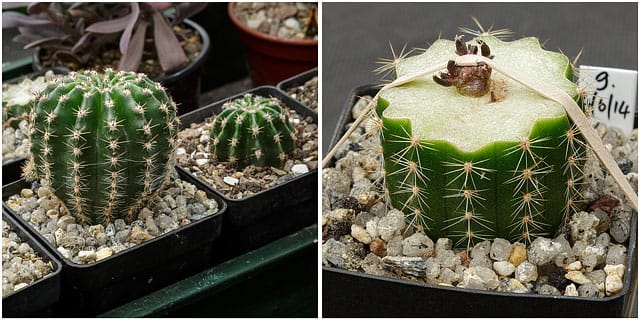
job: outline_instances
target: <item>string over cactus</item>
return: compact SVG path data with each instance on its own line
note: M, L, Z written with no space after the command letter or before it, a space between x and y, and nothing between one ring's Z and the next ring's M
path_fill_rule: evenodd
M281 101L273 97L269 98L247 94L242 97L229 102L224 105L221 113L217 115L210 132L210 139L209 143L211 151L218 161L227 161L233 164L241 166L253 165L260 166L279 166L283 164L295 148L296 144L295 130L289 121L287 112Z
M175 162L175 151L179 121L176 115L176 106L159 83L151 81L145 74L121 71L116 73L108 68L103 75L95 71L73 72L58 79L44 89L31 111L30 118L31 158L24 175L32 179L39 179L43 185L48 185L70 212L83 224L108 223L116 219L124 218L130 221L136 218L139 209L168 181Z

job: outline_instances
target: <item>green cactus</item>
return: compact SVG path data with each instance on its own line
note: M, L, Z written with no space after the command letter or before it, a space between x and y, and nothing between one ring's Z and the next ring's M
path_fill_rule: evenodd
M117 72L107 69L103 75L93 71L68 74L48 86L40 95L30 114L30 136L32 156L24 174L49 186L70 212L83 224L108 223L116 219L123 218L130 221L136 218L139 209L168 181L175 162L175 150L179 125L175 104L160 85L141 73Z
M403 85L382 90L376 110L381 129L381 142L385 165L385 181L392 206L404 212L410 225L423 230L433 238L448 237L454 239L457 246L472 246L474 242L498 237L516 241L531 241L532 237L553 234L580 200L578 189L583 173L581 167L586 151L577 129L571 123L562 107L495 71L487 84L480 81L488 69L481 66L463 70L450 64L447 72L434 77L427 76ZM536 38L526 38L511 42L504 42L492 36L483 35L468 43L478 45L478 52L506 66L554 85L578 100L578 89L570 79L572 69L567 57L562 54L543 50ZM398 78L465 54L474 47L458 41L438 40L422 54L394 60L392 65Z
M221 113L217 115L210 132L210 139L209 143L211 151L218 161L227 161L235 165L244 166L252 164L258 166L281 166L295 148L296 142L295 130L289 121L286 109L277 98L267 98L250 94L246 94L241 98L236 99L225 104Z

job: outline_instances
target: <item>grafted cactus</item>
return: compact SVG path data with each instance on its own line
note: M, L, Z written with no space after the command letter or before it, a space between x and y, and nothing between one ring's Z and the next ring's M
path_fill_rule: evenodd
M58 79L43 91L31 111L30 118L31 130L30 135L32 156L24 176L39 180L50 188L73 215L83 224L107 223L119 218L133 220L137 215L138 210L168 181L175 162L175 150L179 121L176 115L176 106L160 84L154 82L142 73L117 72L107 69L104 74L91 71L70 74Z
M241 98L236 99L225 104L221 113L217 115L210 132L210 150L219 161L225 161L242 166L251 164L259 166L281 166L296 146L296 137L294 129L289 121L286 109L277 98L267 98L250 94L246 94Z
M581 180L585 146L561 105L492 70L485 64L469 67L456 65L453 61L456 55L480 54L510 68L552 84L577 99L579 94L576 85L569 80L572 68L568 60L563 54L543 50L536 38L526 38L511 42L504 42L492 36L480 36L467 44L459 38L454 41L438 40L422 54L392 61L397 78L405 76L449 60L447 71L435 76L426 76L403 85L383 90L380 94L377 109L385 166L386 184L392 205L405 213L409 224L422 229L433 238L446 237L454 239L458 246L470 246L477 241L499 237L515 241L531 241L532 237L553 234L579 200L578 186Z

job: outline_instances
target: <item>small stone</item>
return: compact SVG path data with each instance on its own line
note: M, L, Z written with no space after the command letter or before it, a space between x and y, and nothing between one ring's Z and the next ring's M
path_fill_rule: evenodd
M105 248L100 249L96 252L96 256L95 260L98 261L99 261L113 255L113 249L112 249L108 247L103 247Z
M606 295L609 296L613 295L619 292L623 289L623 282L621 277L617 275L611 275L613 276L608 275L605 281Z
M386 243L386 249L387 253L386 254L390 256L400 256L402 252L402 248L403 240L402 236L397 235L399 236L396 236Z
M596 227L599 223L599 220L596 215L582 211L573 215L569 224L571 232L571 237L573 242L580 240L587 240L595 239L597 235Z
M23 282L21 283L19 283L13 286L13 291L17 291L23 288L28 286L28 284ZM4 284L3 285L4 287Z
M68 259L71 259L71 251L61 246L57 248L58 252L64 257Z
M463 272L462 283L462 287L470 289L490 290L494 289L498 287L500 283L498 277L494 271L488 268L477 266L479 267L470 267Z
M407 257L387 256L381 259L381 264L384 269L394 272L400 272L404 274L421 278L426 276L426 267L425 262L422 258L418 257Z
M515 278L519 281L523 283L534 282L538 277L537 266L527 261L524 261L517 266L515 273Z
M130 229L125 229L117 232L115 236L116 241L120 243L125 243L129 237L130 235ZM138 228L137 226L136 228Z
M558 290L558 289L551 285L547 284L544 284L540 286L538 290L538 293L544 295L554 295L558 296L563 294Z
M95 251L91 250L80 250L78 254L78 258L81 262L86 263L95 261L97 256Z
M223 181L227 184L233 186L235 186L239 181L238 179L228 176L227 176L223 178Z
M477 244L472 248L471 253L471 258L481 257L482 256L486 256L489 254L491 247L491 242L487 240Z
M404 214L398 210L394 209L390 211L385 217L381 218L378 224L378 231L381 238L388 241L395 235L400 233L402 229L406 227Z
M435 280L440 274L442 266L441 265L438 259L437 259L433 257L430 257L426 259L425 264L425 277L429 280Z
M493 268L499 276L509 276L514 273L516 269L514 265L507 261L497 261L493 263Z
M365 223L366 230L372 238L377 237L379 236L378 229L378 225L380 218L376 217L378 216L373 216L373 218L369 220Z
M129 238L130 241L137 244L147 240L151 238L151 237L148 233L148 232L137 226L133 227L130 233Z
M303 174L309 172L309 169L306 164L296 164L291 168L291 172L292 172L297 175Z
M506 278L501 281L499 286L496 291L506 292L519 293L526 293L530 291L527 287L517 280L513 278Z
M456 272L449 268L443 267L442 267L439 275L437 279L442 283L448 284L452 284L456 282L459 282L460 278L460 277Z
M480 266L491 269L493 265L493 263L491 259L490 259L488 255L481 255L474 258L472 258L469 264L470 268L472 266Z
M582 263L578 260L565 266L565 270L568 271L578 271L582 270Z
M549 239L541 237L537 237L531 244L528 253L528 261L539 266L541 266L550 263L554 258L560 251L561 245Z
M508 259L511 252L512 247L511 243L507 240L500 238L496 238L491 245L490 253L489 254L491 259L495 261L504 261Z
M593 283L599 286L604 284L606 276L606 275L605 271L601 269L598 269L591 272L584 272L584 275Z
M375 254L375 255L379 257L383 257L387 255L387 250L385 249L385 245L384 241L378 238L374 238L371 242L369 246L371 252Z
M364 228L354 223L351 227L351 236L358 241L363 243L366 244L370 244L372 240L371 236L370 236Z
M32 212L30 220L35 223L39 224L44 222L47 220L47 216L45 212L46 211L41 208L38 208Z
M513 265L517 267L523 262L528 259L527 258L527 251L525 246L521 243L517 243L513 244L511 252L508 261L512 263Z
M578 287L578 292L579 296L584 297L597 297L599 292L598 288L597 288L596 284L592 283L593 282L589 282L584 284L583 284Z
M433 255L434 249L434 243L428 236L421 232L417 232L412 235L408 237L403 240L403 247L402 251L403 255L408 256L429 257Z
M438 251L443 250L451 250L453 245L453 243L451 239L447 238L438 238L435 244L436 255Z
M565 274L565 278L566 278L571 281L578 284L583 284L591 282L581 271L569 271Z
M196 165L201 166L205 165L205 164L209 163L209 159L205 158L200 158L202 159L195 159L195 161Z
M34 194L32 190L30 189L22 189L20 194L21 194L22 197L27 198L31 198L33 195Z
M343 268L345 264L345 260L347 248L346 245L332 238L331 237L322 247L323 255L323 263L332 265L339 268Z
M462 264L462 262L461 257L451 250L447 250L441 249L440 250L436 250L436 256L440 261L443 266L444 267L452 269L452 270L456 268L457 266Z
M606 265L604 268L604 272L605 272L607 276L619 276L621 279L624 275L625 271L625 265L621 264L616 264L618 265Z
M382 217L386 215L387 210L386 206L383 202L379 202L375 204L369 209L369 213L377 217Z
M386 274L386 272L382 267L380 261L381 263L381 258L373 253L369 253L362 262L362 268L364 272L368 274L382 276Z
M160 230L156 224L155 221L152 216L147 216L146 220L145 221L146 229L149 234L153 236L157 236L160 235L161 231Z
M124 230L127 226L126 221L125 223L124 219L116 219L114 222L114 226L116 231L119 231Z
M609 246L605 263L608 265L626 264L627 252L627 248L623 245L617 244L613 244Z
M571 283L565 287L565 290L564 295L567 296L579 296L579 293L574 283Z
M178 155L178 156L186 154L186 149L182 147L178 147L180 148L176 148L176 155Z

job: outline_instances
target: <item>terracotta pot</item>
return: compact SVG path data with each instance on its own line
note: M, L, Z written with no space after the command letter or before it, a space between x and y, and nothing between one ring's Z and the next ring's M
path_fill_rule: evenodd
M240 37L245 46L247 59L250 69L250 73L253 84L257 86L264 85L275 85L281 81L308 70L317 67L318 53L318 40L290 40L273 37L251 29L242 23L234 14L235 3L229 3L228 8L228 13L231 20L240 31Z

